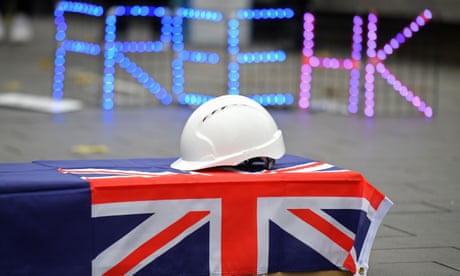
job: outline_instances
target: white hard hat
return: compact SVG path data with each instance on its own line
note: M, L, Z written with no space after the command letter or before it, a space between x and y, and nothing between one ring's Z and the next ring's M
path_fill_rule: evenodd
M261 158L265 161L279 159L285 154L285 148L282 133L278 128L275 121L265 108L250 98L238 95L225 95L213 99L205 103L196 109L187 120L181 135L180 147L181 157L171 164L171 168L182 170L197 170L220 166L234 166L255 158Z

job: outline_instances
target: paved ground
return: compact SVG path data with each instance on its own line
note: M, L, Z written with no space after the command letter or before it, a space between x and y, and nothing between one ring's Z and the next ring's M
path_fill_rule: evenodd
M270 110L284 133L288 152L323 161L361 172L377 187L390 197L395 204L381 226L371 254L369 276L400 275L460 275L460 185L457 171L460 167L460 92L460 67L446 63L441 65L438 110L433 119L427 120L419 116L391 116L368 119L359 116L351 117L323 112L311 113L294 110ZM112 112L102 112L97 105L86 105L84 109L76 112L53 115L0 107L0 162L27 162L39 159L93 159L179 156L179 137L182 127L192 110L186 107L170 106L128 107L116 109ZM53 25L51 20L45 20L40 26L39 32L33 44L20 47L4 44L0 45L0 91L23 91L34 94L50 95L52 70L51 62L53 55ZM81 155L72 152L73 146L82 145L105 145L108 152Z

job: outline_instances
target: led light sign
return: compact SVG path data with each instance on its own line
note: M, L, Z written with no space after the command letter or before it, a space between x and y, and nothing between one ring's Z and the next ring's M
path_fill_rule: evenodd
M253 52L240 52L239 29L241 20L282 20L291 19L294 15L294 10L287 8L271 9L244 9L238 10L237 17L229 20L227 24L228 45L227 49L230 59L227 68L228 90L228 94L240 94L240 66L246 64L280 63L286 61L287 55L284 51L280 50ZM264 105L292 105L294 101L293 93L283 92L271 93L246 95Z
M65 13L70 13L86 15L90 16L101 17L104 11L102 7L97 5L76 2L62 1L57 4L54 12L56 29L55 39L58 43L55 53L54 66L53 88L52 97L57 100L62 99L64 89L66 52L72 52L89 55L96 56L100 54L101 50L98 44L82 41L71 40L67 39L67 25L65 19Z
M390 56L409 39L423 27L426 23L432 19L432 14L430 10L425 10L379 49L378 50L376 45L377 33L377 27L378 17L373 13L368 14L368 25L367 62L365 69L365 86L364 96L365 100L364 107L364 112L365 116L370 117L374 116L374 85L376 72L397 92L408 102L412 105L427 118L431 118L433 115L432 107L430 106L418 96L391 71L384 63L386 59Z
M173 100L172 95L158 82L143 69L123 53L159 52L163 51L170 42L172 37L172 30L171 25L172 17L167 14L167 9L163 7L141 6L117 6L111 8L106 16L104 58L104 67L102 105L103 109L108 110L114 108L114 96L115 64L117 64L139 82L163 104L170 104ZM122 16L131 16L154 17L160 18L162 24L160 41L129 41L121 42L116 40L116 26L117 18Z
M379 49L377 47L377 23L378 19L375 13L369 13L367 20L367 29L366 54L367 58L364 67L364 115L368 117L373 117L375 103L374 99L375 77L376 72L396 91L404 98L428 118L432 117L432 108L424 101L412 91L400 80L395 75L385 64L384 61L417 32L433 17L429 10L425 10L404 28ZM310 105L312 73L313 68L322 68L336 70L350 70L348 111L351 113L358 113L360 76L362 59L361 57L362 47L362 32L363 19L359 16L353 17L353 29L351 57L346 59L342 59L331 57L318 57L314 55L314 25L315 19L314 15L307 12L304 16L304 27L303 60L301 68L301 76L299 100L299 107L303 109L308 109Z
M176 96L179 103L187 105L199 105L214 97L212 96L187 92L185 90L185 77L184 62L195 63L205 63L214 65L219 63L221 59L219 53L195 51L185 49L183 33L183 19L196 20L202 20L212 22L220 22L223 18L222 13L216 11L202 10L186 8L180 8L176 10L176 15L172 21L172 46L175 53L175 57L171 63L172 69L172 91Z
M357 16L353 17L353 25L352 48L351 57L346 59L331 57L318 57L314 55L314 26L315 18L312 13L304 13L304 38L302 55L303 59L301 70L301 75L299 101L298 103L300 108L304 109L308 109L310 105L311 90L312 72L313 68L323 68L335 70L348 70L350 71L348 112L353 113L358 113L359 92L360 74L360 69L362 34L363 33L362 29L363 21L361 17Z
M102 109L109 110L114 107L114 83L117 64L153 94L162 104L169 104L176 100L181 104L199 105L215 96L192 93L184 90L186 80L184 62L217 65L223 60L218 53L185 49L183 33L184 20L203 20L216 23L226 19L227 33L227 94L240 94L240 67L249 64L273 64L286 62L287 53L278 49L254 52L243 52L240 48L240 22L244 20L290 20L294 15L294 11L288 8L258 9L238 9L232 18L224 18L220 11L201 10L188 8L177 8L173 14L166 7L138 6L117 6L110 8L105 17L105 41L103 49L96 43L68 39L65 13L73 13L99 17L105 15L102 6L70 1L60 1L54 10L56 29L55 39L58 43L54 62L53 99L63 98L66 53L71 52L94 56L104 54L104 66L102 92ZM357 15L353 17L350 57L345 58L331 57L322 57L315 55L315 16L310 12L304 13L302 61L298 104L301 109L309 109L311 100L311 91L312 73L315 68L349 71L348 106L349 113L356 114L362 105L364 116L374 117L375 95L375 75L379 74L396 92L426 117L433 117L432 107L400 80L384 63L387 59L433 18L430 10L425 10L380 48L377 44L378 30L377 26L378 20L377 15L373 13L368 14L366 26L362 17ZM117 41L116 36L117 30L116 26L117 18L122 16L155 17L161 19L161 32L159 41ZM128 57L125 53L162 52L171 48L175 56L171 61L171 67L164 68L172 72L172 85L169 92L147 72ZM295 102L293 94L287 91L266 91L266 93L247 95L263 105L291 105ZM367 27L367 40L363 40L363 26ZM362 56L362 45L365 45L365 61ZM361 78L363 74L363 90L361 95Z

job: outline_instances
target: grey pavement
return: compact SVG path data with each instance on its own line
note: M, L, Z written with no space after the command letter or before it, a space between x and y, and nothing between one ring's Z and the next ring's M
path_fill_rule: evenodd
M295 109L269 109L284 133L288 153L319 160L360 172L375 186L387 195L395 204L383 221L371 252L369 275L375 276L398 275L460 275L460 185L457 171L460 167L460 92L460 67L455 62L441 63L437 112L431 120L418 115L402 116L383 116L370 119L359 116L348 116L327 112L308 112ZM175 157L179 155L179 138L183 125L193 109L183 106L164 106L154 103L149 105L116 107L112 112L103 112L96 103L90 101L79 111L54 115L11 108L0 108L0 162L27 162L44 159L98 159L160 157ZM37 18L38 33L33 44L18 47L5 43L0 45L0 92L16 91L49 96L51 92L54 48L52 18ZM109 151L99 153L81 154L72 151L76 145L105 145ZM70 91L69 95L77 95L79 91ZM95 66L96 62L92 62L87 66Z

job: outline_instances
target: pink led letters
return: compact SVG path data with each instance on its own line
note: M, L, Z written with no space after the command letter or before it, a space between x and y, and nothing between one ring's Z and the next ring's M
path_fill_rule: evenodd
M424 26L432 17L430 10L425 10L391 39L380 48L377 48L377 23L378 19L375 13L369 13L367 20L367 26L366 59L364 67L364 115L368 117L374 117L374 85L376 72L396 91L408 102L412 104L421 113L428 118L432 117L432 108L401 81L395 75L384 63L386 59L390 56L403 44ZM310 105L312 72L312 68L323 68L335 70L350 70L348 110L352 114L358 112L360 73L362 58L361 60L362 29L363 21L360 16L353 17L353 29L351 57L343 59L328 57L318 57L314 55L314 15L308 12L304 16L304 41L302 54L303 58L301 70L300 92L299 97L299 108L308 109Z
M362 27L363 21L361 17L355 16L353 20L353 40L351 57L344 59L325 57L318 57L314 55L314 16L310 13L306 13L304 16L304 45L302 53L303 59L301 70L300 92L299 99L299 106L304 109L307 109L310 105L312 72L312 68L318 68L349 70L350 72L349 100L348 109L350 113L357 113L358 109L359 85L360 74L359 67L360 69L362 33Z
M103 6L69 1L60 1L55 10L56 38L58 45L55 56L54 68L53 99L61 99L63 95L66 60L66 52L72 52L95 56L103 54L104 58L103 99L102 107L108 111L114 107L114 95L115 63L124 69L153 94L164 104L169 104L176 100L182 104L199 105L213 96L185 93L184 88L185 76L183 62L218 64L220 59L219 54L185 50L183 35L183 18L190 20L205 20L213 22L224 20L223 15L218 11L211 11L180 8L173 12L163 7L137 6L114 6L111 13L106 14L105 39L104 48L96 43L72 40L67 37L65 13L74 13L100 17L105 15ZM301 109L308 109L311 105L311 86L313 69L320 68L335 70L347 70L349 75L347 111L353 115L361 111L366 117L373 117L375 113L375 75L377 74L401 96L427 118L431 118L433 114L432 107L397 77L385 63L392 54L432 19L432 13L427 8L411 22L379 48L377 44L378 18L376 14L369 13L365 24L363 17L357 15L353 17L351 52L348 58L322 57L315 55L315 16L308 12L304 14L302 60L298 104ZM228 45L227 52L233 57L228 64L228 94L240 94L239 64L250 63L284 62L287 55L282 51L239 53L239 20L288 19L294 17L294 10L288 9L258 9L238 10L237 17L228 21ZM118 16L154 16L160 19L162 24L160 41L116 41L116 21ZM140 67L123 54L129 52L160 52L170 45L177 56L171 61L172 83L170 92ZM293 105L294 97L290 93L253 95L254 99L265 105ZM367 26L367 36L362 30ZM365 58L361 57L365 47Z

